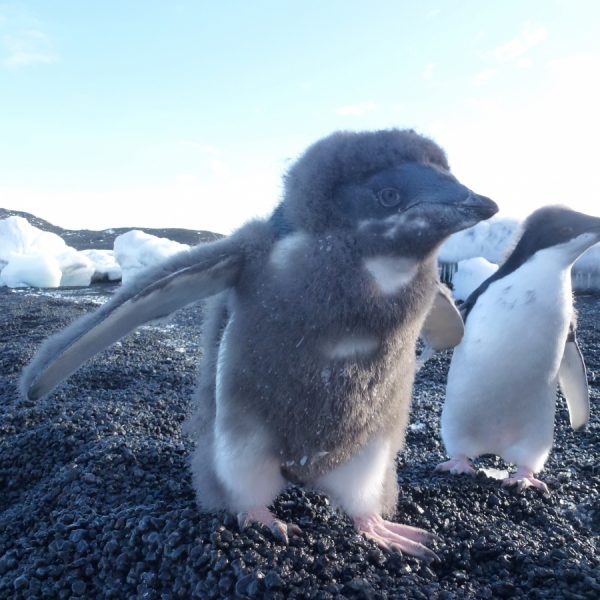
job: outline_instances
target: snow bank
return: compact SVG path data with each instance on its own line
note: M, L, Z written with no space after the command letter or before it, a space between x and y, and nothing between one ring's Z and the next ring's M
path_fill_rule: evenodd
M44 254L57 255L64 251L68 245L58 235L48 232L43 231L29 224L27 220L21 217L16 216L13 216L0 220L0 263L7 264L14 255Z
M67 245L61 237L53 233L43 231L33 226L25 218L12 216L0 221L0 284L14 288L19 287L34 287L51 288L73 286L89 286L92 281L117 281L121 279L129 280L139 271L162 261L174 254L189 249L187 245L134 230L117 237L114 244L114 250L90 250L78 251Z
M167 239L151 235L138 230L133 230L116 237L114 244L114 255L122 270L122 280L124 284L131 280L141 271L160 262L177 253L189 250L190 246Z
M452 235L441 247L439 253L439 260L443 263L456 263L471 258L482 257L492 263L499 264L503 262L512 247L513 240L520 227L520 223L517 219L496 217L487 221L483 221L472 227Z
M464 260L458 262L458 266L452 280L453 286L453 295L455 299L465 301L472 292L498 269L498 265L494 264L483 258L479 257Z
M94 264L94 273L92 276L92 282L109 281L119 281L122 277L122 271L121 267L117 262L115 258L115 254L113 250L108 250L89 249L80 252L89 259Z
M589 291L596 291L600 290L600 243L591 248L578 259L574 265L572 270L573 278L573 289L578 292Z
M114 250L91 250L77 251L68 245L58 235L38 229L21 217L12 216L0 221L0 285L12 287L37 287L52 288L68 286L88 286L95 281L129 281L140 271L156 264L179 252L190 250L188 245L134 230L117 237L114 243ZM487 277L492 274L512 248L520 223L515 219L495 218L453 235L443 244L439 253L441 279L453 283L455 299L463 300ZM573 266L573 286L576 291L600 291L600 243L583 255Z
M32 253L28 254L15 254L9 261L4 263L4 267L0 273L0 285L12 288L29 287L55 288L60 286L62 272L57 260L54 256L47 256L37 253Z
M67 245L58 235L43 231L29 224L25 218L12 216L0 221L0 284L12 287L48 287L71 286L86 286L90 284L94 268L93 263L84 255Z

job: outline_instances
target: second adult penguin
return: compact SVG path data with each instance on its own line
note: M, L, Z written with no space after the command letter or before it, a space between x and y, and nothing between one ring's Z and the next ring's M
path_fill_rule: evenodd
M532 486L548 492L546 484L533 476L542 469L552 447L557 382L566 398L572 427L577 430L585 426L589 417L589 397L584 363L575 336L575 320L571 284L571 268L576 259L587 249L600 240L600 219L559 206L548 206L535 211L525 222L523 232L514 250L498 271L473 292L462 307L465 324L465 336L455 350L449 370L446 397L441 420L441 434L450 460L439 465L435 471L475 474L469 460L484 454L494 454L517 466L516 472L504 480L503 485L518 486L519 490Z

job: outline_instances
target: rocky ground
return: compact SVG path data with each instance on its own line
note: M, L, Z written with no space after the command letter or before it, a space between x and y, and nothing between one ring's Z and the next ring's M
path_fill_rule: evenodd
M592 397L592 422L584 433L571 432L564 402L560 401L556 419L556 444L543 475L552 492L547 498L532 490L520 496L501 489L498 480L482 474L475 479L431 474L443 454L438 428L449 356L433 358L418 376L406 449L397 462L400 494L397 519L437 533L442 538L435 548L441 561L428 565L410 557L386 553L355 534L348 519L332 509L324 496L292 489L276 501L276 514L301 526L304 532L286 547L274 540L269 533L253 526L241 534L228 515L200 513L196 507L187 462L192 443L181 434L181 423L189 412L197 362L201 307L184 309L167 325L143 328L89 362L47 400L32 404L16 397L17 376L40 342L50 333L97 306L113 288L98 286L85 290L45 292L0 290L0 598L9 598L313 598L554 598L595 599L600 597L600 403L600 298L579 297L580 342L587 361ZM478 462L491 474L506 467L492 458Z

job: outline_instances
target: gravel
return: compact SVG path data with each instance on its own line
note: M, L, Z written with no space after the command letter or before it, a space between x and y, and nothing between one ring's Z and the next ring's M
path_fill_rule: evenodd
M366 598L553 598L596 599L600 597L599 539L600 435L598 400L600 384L600 297L579 296L580 343L587 362L592 398L592 422L582 434L570 431L565 404L560 400L556 420L556 444L542 476L552 490L548 498L531 489L521 496L502 489L496 479L481 474L475 479L431 474L444 455L438 428L449 356L445 354L432 359L418 375L405 451L398 457L399 500L397 520L435 532L442 539L435 548L441 561L428 565L410 557L386 553L355 534L347 517L333 510L325 496L292 488L275 501L276 514L301 526L303 533L284 547L256 525L240 533L231 515L202 513L196 507L187 462L193 445L181 432L181 425L188 413L200 351L198 340L202 307L183 309L167 324L142 328L92 360L47 399L33 404L18 398L16 388L19 373L44 337L97 306L115 288L99 286L51 293L0 289L0 395L2 403L0 450L0 598L272 598ZM477 465L494 476L507 468L500 460L485 457Z

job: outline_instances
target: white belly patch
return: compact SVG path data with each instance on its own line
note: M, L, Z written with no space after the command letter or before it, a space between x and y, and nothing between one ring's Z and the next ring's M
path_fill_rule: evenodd
M299 231L286 236L275 243L272 249L269 257L269 261L271 265L281 270L288 269L293 265L293 258L296 253L306 246L311 237L305 232Z
M372 354L379 346L379 341L376 337L372 336L347 335L336 340L326 343L324 348L324 352L327 357L333 359L347 359L363 357Z
M386 295L394 294L412 281L416 274L418 269L418 262L413 258L385 256L372 257L374 258L365 259L364 266L375 281L377 286L382 293Z

